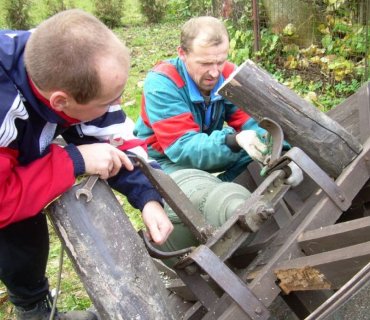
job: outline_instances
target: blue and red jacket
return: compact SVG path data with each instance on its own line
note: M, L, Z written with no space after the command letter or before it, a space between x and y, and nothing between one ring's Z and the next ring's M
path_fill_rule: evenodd
M106 114L99 118L89 122L81 123L77 120L70 118L63 113L58 113L51 109L48 101L42 97L32 85L26 72L23 57L25 45L30 35L29 31L10 31L2 30L0 34L0 228L38 214L45 206L72 186L75 182L77 176L85 172L85 165L82 157L76 146L82 144L109 141L109 138L118 139L124 142L120 149L145 154L145 143L134 137L132 133L134 124L128 119L119 106L112 106ZM162 201L160 196L140 170L135 167L134 171L121 170L117 176L109 179L110 185L121 193L125 194L132 205L141 210L149 200ZM51 142L60 134L69 144L64 148Z
M189 75L184 64L181 59L175 58L157 64L148 74L145 80L142 101L141 114L136 124L134 134L147 142L149 156L158 161L163 169L168 173L183 168L195 168L210 172L223 171L237 162L243 157L249 156L242 150L235 153L226 143L226 136L230 135L245 129L261 130L255 120L243 111L216 93L227 77L234 69L236 65L226 62L220 79L210 94L210 102L208 106L196 85Z

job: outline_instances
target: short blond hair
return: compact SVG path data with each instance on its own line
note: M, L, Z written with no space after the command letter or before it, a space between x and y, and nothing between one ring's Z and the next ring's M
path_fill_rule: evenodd
M112 57L116 59L117 66L122 68L123 72L128 72L130 63L129 51L126 47L111 30L95 17L79 9L71 9L59 13L42 22L31 35L26 45L25 52L25 63L28 74L37 87L44 91L61 90L67 92L79 103L87 103L100 95L102 90L102 85L97 68L97 60L102 57Z
M204 45L209 46L215 46L223 43L226 38L229 42L229 38L227 30L223 22L216 18L211 16L201 16L192 18L186 22L183 26L181 30L180 41L180 45L182 49L186 52L190 52L192 49L192 45L194 41L200 34L205 35L204 41Z

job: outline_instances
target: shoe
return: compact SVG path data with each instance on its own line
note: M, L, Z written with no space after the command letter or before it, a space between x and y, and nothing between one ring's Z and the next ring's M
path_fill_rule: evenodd
M46 298L38 303L30 309L26 308L18 307L15 308L16 320L50 320L51 308L50 298ZM79 311L59 312L56 310L54 314L53 320L98 320L97 315L92 312L88 311Z

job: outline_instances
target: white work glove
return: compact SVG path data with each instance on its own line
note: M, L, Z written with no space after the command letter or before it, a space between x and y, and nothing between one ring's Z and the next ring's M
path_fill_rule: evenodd
M268 146L264 143L261 141L256 132L257 131L251 130L244 130L242 131L236 135L236 140L238 144L241 148L245 150L252 159L261 163L264 163L264 161L267 155L268 151Z
M290 176L284 182L294 187L300 184L303 180L303 173L301 169L292 161L288 164L289 169L290 167L291 172Z

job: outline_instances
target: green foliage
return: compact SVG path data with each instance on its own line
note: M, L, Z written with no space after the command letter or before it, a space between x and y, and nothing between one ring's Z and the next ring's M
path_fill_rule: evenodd
M163 18L165 14L167 4L167 0L140 0L140 6L142 14L147 18L148 22L152 23L156 23L160 22Z
M31 2L30 0L4 0L4 5L3 3L5 14L5 20L8 28L12 29L25 30L29 29L31 26L29 11L30 10Z
M181 18L182 19L186 19L190 18L194 16L209 15L213 12L212 0L168 0L167 14L172 16Z
M94 0L95 8L94 13L96 17L97 17L105 24L110 28L116 28L122 25L121 19L123 15L123 0Z
M253 42L253 33L250 29L243 32L239 30L234 30L230 29L229 32L232 31L232 35L230 37L230 57L232 61L239 65L247 59L251 58L253 50L252 46Z
M167 13L169 16L178 17L185 19L190 18L192 15L190 8L189 1L175 0L169 0L168 3L167 9Z
M46 0L46 13L48 17L57 14L57 13L70 8L74 7L73 2L70 2L68 5L66 0Z
M212 1L210 0L193 0L191 1L187 0L186 2L188 3L190 11L193 17L194 16L209 15L211 14L213 10L212 5Z
M281 34L274 34L267 28L261 29L260 49L255 52L253 48L254 37L252 27L244 16L240 18L242 22L227 21L230 38L230 59L237 64L241 64L247 59L252 59L276 78L301 95L307 98L322 110L328 110L335 106L345 98L354 93L365 80L365 58L367 54L369 59L370 30L366 31L366 26L352 21L353 11L348 10L348 5L353 5L345 0L327 0L326 19L318 28L322 35L321 46L312 45L307 48L301 48L293 44L284 44L284 37L294 31L289 24L284 28Z

